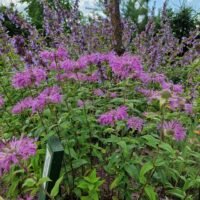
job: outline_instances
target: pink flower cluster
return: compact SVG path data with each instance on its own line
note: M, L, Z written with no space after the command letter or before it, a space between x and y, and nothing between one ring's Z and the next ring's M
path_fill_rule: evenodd
M98 120L99 123L103 125L109 125L114 126L116 121L125 120L127 121L127 125L129 129L133 129L139 131L140 133L143 127L144 121L144 120L138 117L133 116L129 117L127 112L128 108L125 106L121 106L114 110L111 110L101 115L100 116Z
M66 49L62 47L59 47L57 51L47 51L47 50L40 52L40 56L43 61L52 61L50 62L57 60L57 59L59 60L63 60L67 58L68 57L68 53Z
M2 108L4 104L4 100L2 96L0 96L0 108Z
M93 92L95 96L97 96L101 97L105 95L104 91L99 88L97 90L96 88Z
M110 111L105 113L101 115L100 116L98 120L100 124L105 125L112 125L112 126L114 125L116 121L120 120L124 120L128 118L127 107L125 106L122 106L118 107L118 108L114 110L110 110Z
M49 104L57 104L62 102L62 97L61 92L59 87L55 86L44 89L36 98L28 97L26 98L17 103L13 108L12 111L13 114L19 114L25 110L28 109L32 109L32 113L38 112L42 112L46 105Z
M180 141L184 140L186 136L186 131L184 127L183 127L181 123L175 120L170 120L172 121L168 121L164 122L162 126L161 125L158 127L162 127L166 133L170 133L173 134L173 135L175 139L175 140Z
M101 81L102 77L107 78L106 73L103 69L102 65L108 64L112 71L115 76L121 79L124 79L130 77L140 77L139 75L143 73L143 68L140 61L138 57L126 54L120 57L116 55L116 54L112 52L104 54L102 53L95 53L81 56L78 60L73 60L66 56L62 56L62 59L56 61L56 53L51 51L43 51L40 55L43 60L49 60L49 69L57 69L59 73L64 69L64 73L58 74L58 80L62 80L66 78L71 79L82 81L86 81L93 82ZM96 65L97 69L90 74L85 73L86 69L92 65ZM78 75L80 77L77 77L77 73Z
M28 68L22 72L18 72L13 76L12 81L12 85L17 89L19 89L31 86L33 85L38 86L42 81L46 80L47 76L46 72L43 68L39 67L36 67L32 68Z
M26 160L31 156L35 155L36 153L37 146L36 145L36 141L37 140L26 137L23 137L19 139L20 140L14 139L5 143L1 142L0 147L0 175L1 175L5 172L9 171L11 165L20 163L21 161Z
M128 128L132 129L137 130L140 132L141 132L144 124L144 120L138 117L133 117L135 116L131 117L130 117L127 122Z
M120 57L112 55L109 59L109 64L114 74L118 76L118 77L123 79L134 76L134 75L139 74L143 72L143 68L140 61L138 57L127 54L124 55Z
M140 88L139 87L138 92L142 93L143 95L147 97L148 101L150 102L153 100L159 100L162 98L166 99L166 103L167 103L169 109L173 111L178 110L182 110L189 114L192 114L193 110L193 108L192 104L186 102L188 101L183 97L181 95L183 91L183 89L181 85L165 84L165 86L168 85L168 87L163 88L165 89L160 90L156 90ZM169 86L170 85L170 88Z

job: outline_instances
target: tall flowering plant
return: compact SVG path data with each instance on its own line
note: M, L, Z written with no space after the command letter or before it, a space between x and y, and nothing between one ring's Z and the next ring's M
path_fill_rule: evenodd
M146 71L141 63L140 57L127 53L119 57L114 52L85 54L76 59L71 58L66 49L61 46L57 49L47 50L40 52L39 56L42 61L42 65L35 65L28 67L18 66L16 70L10 67L2 69L2 81L0 93L0 103L2 139L0 150L0 156L2 180L5 192L9 190L7 186L10 176L21 168L28 176L20 180L16 177L19 188L16 193L7 193L7 198L17 198L20 194L24 199L27 194L37 198L37 192L40 186L46 181L50 181L47 177L41 179L46 140L52 135L58 136L64 146L65 154L61 174L63 181L56 184L52 193L45 192L52 200L59 193L55 191L59 183L61 190L61 199L72 198L108 199L114 197L120 199L149 199L177 197L177 190L182 199L189 197L198 189L199 174L196 170L199 166L199 154L197 150L199 139L192 134L197 120L195 116L196 107L192 100L185 95L185 89L183 85L173 83L164 74ZM190 180L195 183L191 185L187 185ZM38 145L38 150L36 153L36 140ZM189 157L193 155L193 161Z

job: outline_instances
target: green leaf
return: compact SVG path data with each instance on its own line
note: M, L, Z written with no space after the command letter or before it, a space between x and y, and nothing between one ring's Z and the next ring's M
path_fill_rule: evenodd
M149 200L156 200L157 199L156 196L157 196L154 190L154 187L153 187L149 185L147 185L144 190L145 190L146 195L148 196Z
M88 189L88 183L85 181L80 181L77 187L78 187L84 190L85 188L85 190Z
M59 187L63 179L63 176L61 176L56 182L52 190L51 189L51 194L49 194L53 197L54 197L58 194L59 190Z
M89 176L83 178L85 179L85 180L91 183L94 183L98 181L100 179L96 177L96 169L94 169L90 174Z
M121 141L117 143L121 148L122 149L125 156L128 155L128 148L126 144L126 142L122 141Z
M143 138L148 141L147 142L146 144L154 148L156 148L158 143L159 143L159 140L154 137L151 135L147 135L143 136Z
M132 164L127 164L127 166L126 164L124 168L125 170L128 174L129 176L133 178L134 176L134 178L137 177L138 177L138 169Z
M178 188L174 188L174 189L168 191L167 193L177 197L181 199L184 199L186 194L185 193L185 192Z
M52 180L48 177L42 177L44 178L40 178L37 184L38 186L43 184L43 183L51 181Z
M74 169L76 169L82 166L83 165L87 164L88 163L87 160L83 159L77 159L79 160L74 160L72 164Z
M184 192L185 191L193 187L197 187L198 186L198 182L195 180L187 179L185 182L184 186L183 187Z
M159 145L160 148L172 154L174 154L174 150L173 149L170 145L166 143L163 143Z
M23 187L31 187L35 185L36 183L36 182L33 178L29 178L27 179L26 179L22 186Z
M150 162L148 162L144 164L140 172L140 173L139 177L140 183L144 184L146 181L145 174L150 171L153 167L153 164Z
M117 176L111 184L110 187L111 190L119 186L120 183L123 178L123 175L121 174Z

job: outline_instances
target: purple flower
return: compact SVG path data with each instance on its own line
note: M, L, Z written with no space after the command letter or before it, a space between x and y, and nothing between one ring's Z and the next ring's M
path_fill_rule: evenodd
M94 95L99 96L101 97L105 95L103 91L102 90L98 88L99 89L96 89L93 91Z
M26 97L26 98L17 103L12 109L12 113L15 114L19 114L23 112L24 110L29 109L32 107L33 102L33 98L31 97Z
M115 111L111 110L113 111L110 111L101 115L100 116L98 120L100 124L105 125L112 125L112 127L115 123L115 121L114 114L115 116Z
M1 145L0 146L0 175L2 175L2 173L6 172L10 169L11 165L20 163L23 160L27 160L30 156L35 155L37 147L36 145L36 141L37 140L26 137L22 137L21 139L17 140L18 139L13 139L10 141Z
M157 91L150 89L139 88L138 90L137 88L138 92L139 92L148 98L149 102L150 102L155 99L160 99L161 97L160 91Z
M17 103L13 108L12 111L13 114L19 114L25 110L28 109L32 109L32 113L38 112L36 111L42 112L47 104L58 104L62 102L62 97L60 88L56 86L55 86L44 89L36 98L28 97L26 98Z
M35 81L35 85L37 86L44 80L46 80L47 76L46 71L43 69L38 67L36 68L37 67L31 69L32 76L32 79L36 80Z
M47 50L40 52L40 57L45 61L51 61L55 60L55 53L50 51L45 51Z
M186 136L186 131L184 127L183 127L181 123L175 120L170 120L172 121L168 121L164 122L162 126L158 126L161 127L162 127L166 133L170 133L173 134L173 135L175 139L175 140L180 141L184 140Z
M77 66L75 61L68 59L64 60L61 64L61 68L65 70L66 72L75 70Z
M163 84L164 83L166 78L163 74L153 73L151 77L151 81L155 83L158 83Z
M135 74L140 74L142 72L143 68L140 61L138 57L132 56L127 54L125 55L121 56L123 57L113 56L109 57L109 65L110 65L112 70L114 74L123 79L134 76L132 75Z
M81 108L84 107L85 103L83 100L78 100L77 105L77 106Z
M121 106L115 110L115 115L114 116L115 120L122 120L127 119L128 115L127 110L128 108L125 106Z
M44 69L37 67L38 68L34 67L36 68L29 68L22 72L19 72L14 75L12 79L12 84L16 89L20 89L26 87L30 87L28 86L34 85L38 86L43 80L46 80L47 74L46 76L46 71Z
M171 110L175 110L179 108L180 108L180 99L177 97L172 97L170 98L169 99L169 106Z
M184 109L186 113L191 114L193 113L193 105L189 103L185 103L184 105Z
M56 58L63 60L67 58L68 57L68 53L66 49L62 47L61 48L60 46L56 52Z
M179 84L174 84L172 87L173 92L177 93L178 94L182 94L183 92L183 86Z
M60 88L56 86L52 86L54 87L50 87L43 90L37 97L33 99L31 107L32 108L32 112L34 113L38 111L40 112L43 111L43 110L47 104L58 104L62 102L62 97Z
M115 92L111 92L110 95L111 98L116 98L117 97L117 93Z
M26 196L22 195L18 196L18 200L33 200L37 198L35 198L29 194L24 195Z
M0 96L0 108L2 108L4 104L4 100L2 96Z
M31 74L29 72L25 71L26 72L22 72L16 73L12 79L12 84L16 89L20 89L31 85L32 83Z
M98 120L100 124L105 125L112 125L112 126L114 125L116 121L121 120L127 119L128 118L127 107L125 106L122 106L118 107L118 108L114 110L110 110L110 111L105 113L101 115L100 116Z
M134 129L135 130L139 130L137 131L141 132L144 122L144 120L138 117L130 117L127 122L128 128Z

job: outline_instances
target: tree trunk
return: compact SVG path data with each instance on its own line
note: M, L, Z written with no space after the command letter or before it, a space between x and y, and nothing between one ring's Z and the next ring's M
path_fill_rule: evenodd
M120 0L110 0L109 9L110 13L111 23L113 30L113 48L115 52L119 55L121 55L123 54L125 50L123 46L122 40L123 28L121 23L120 8Z

